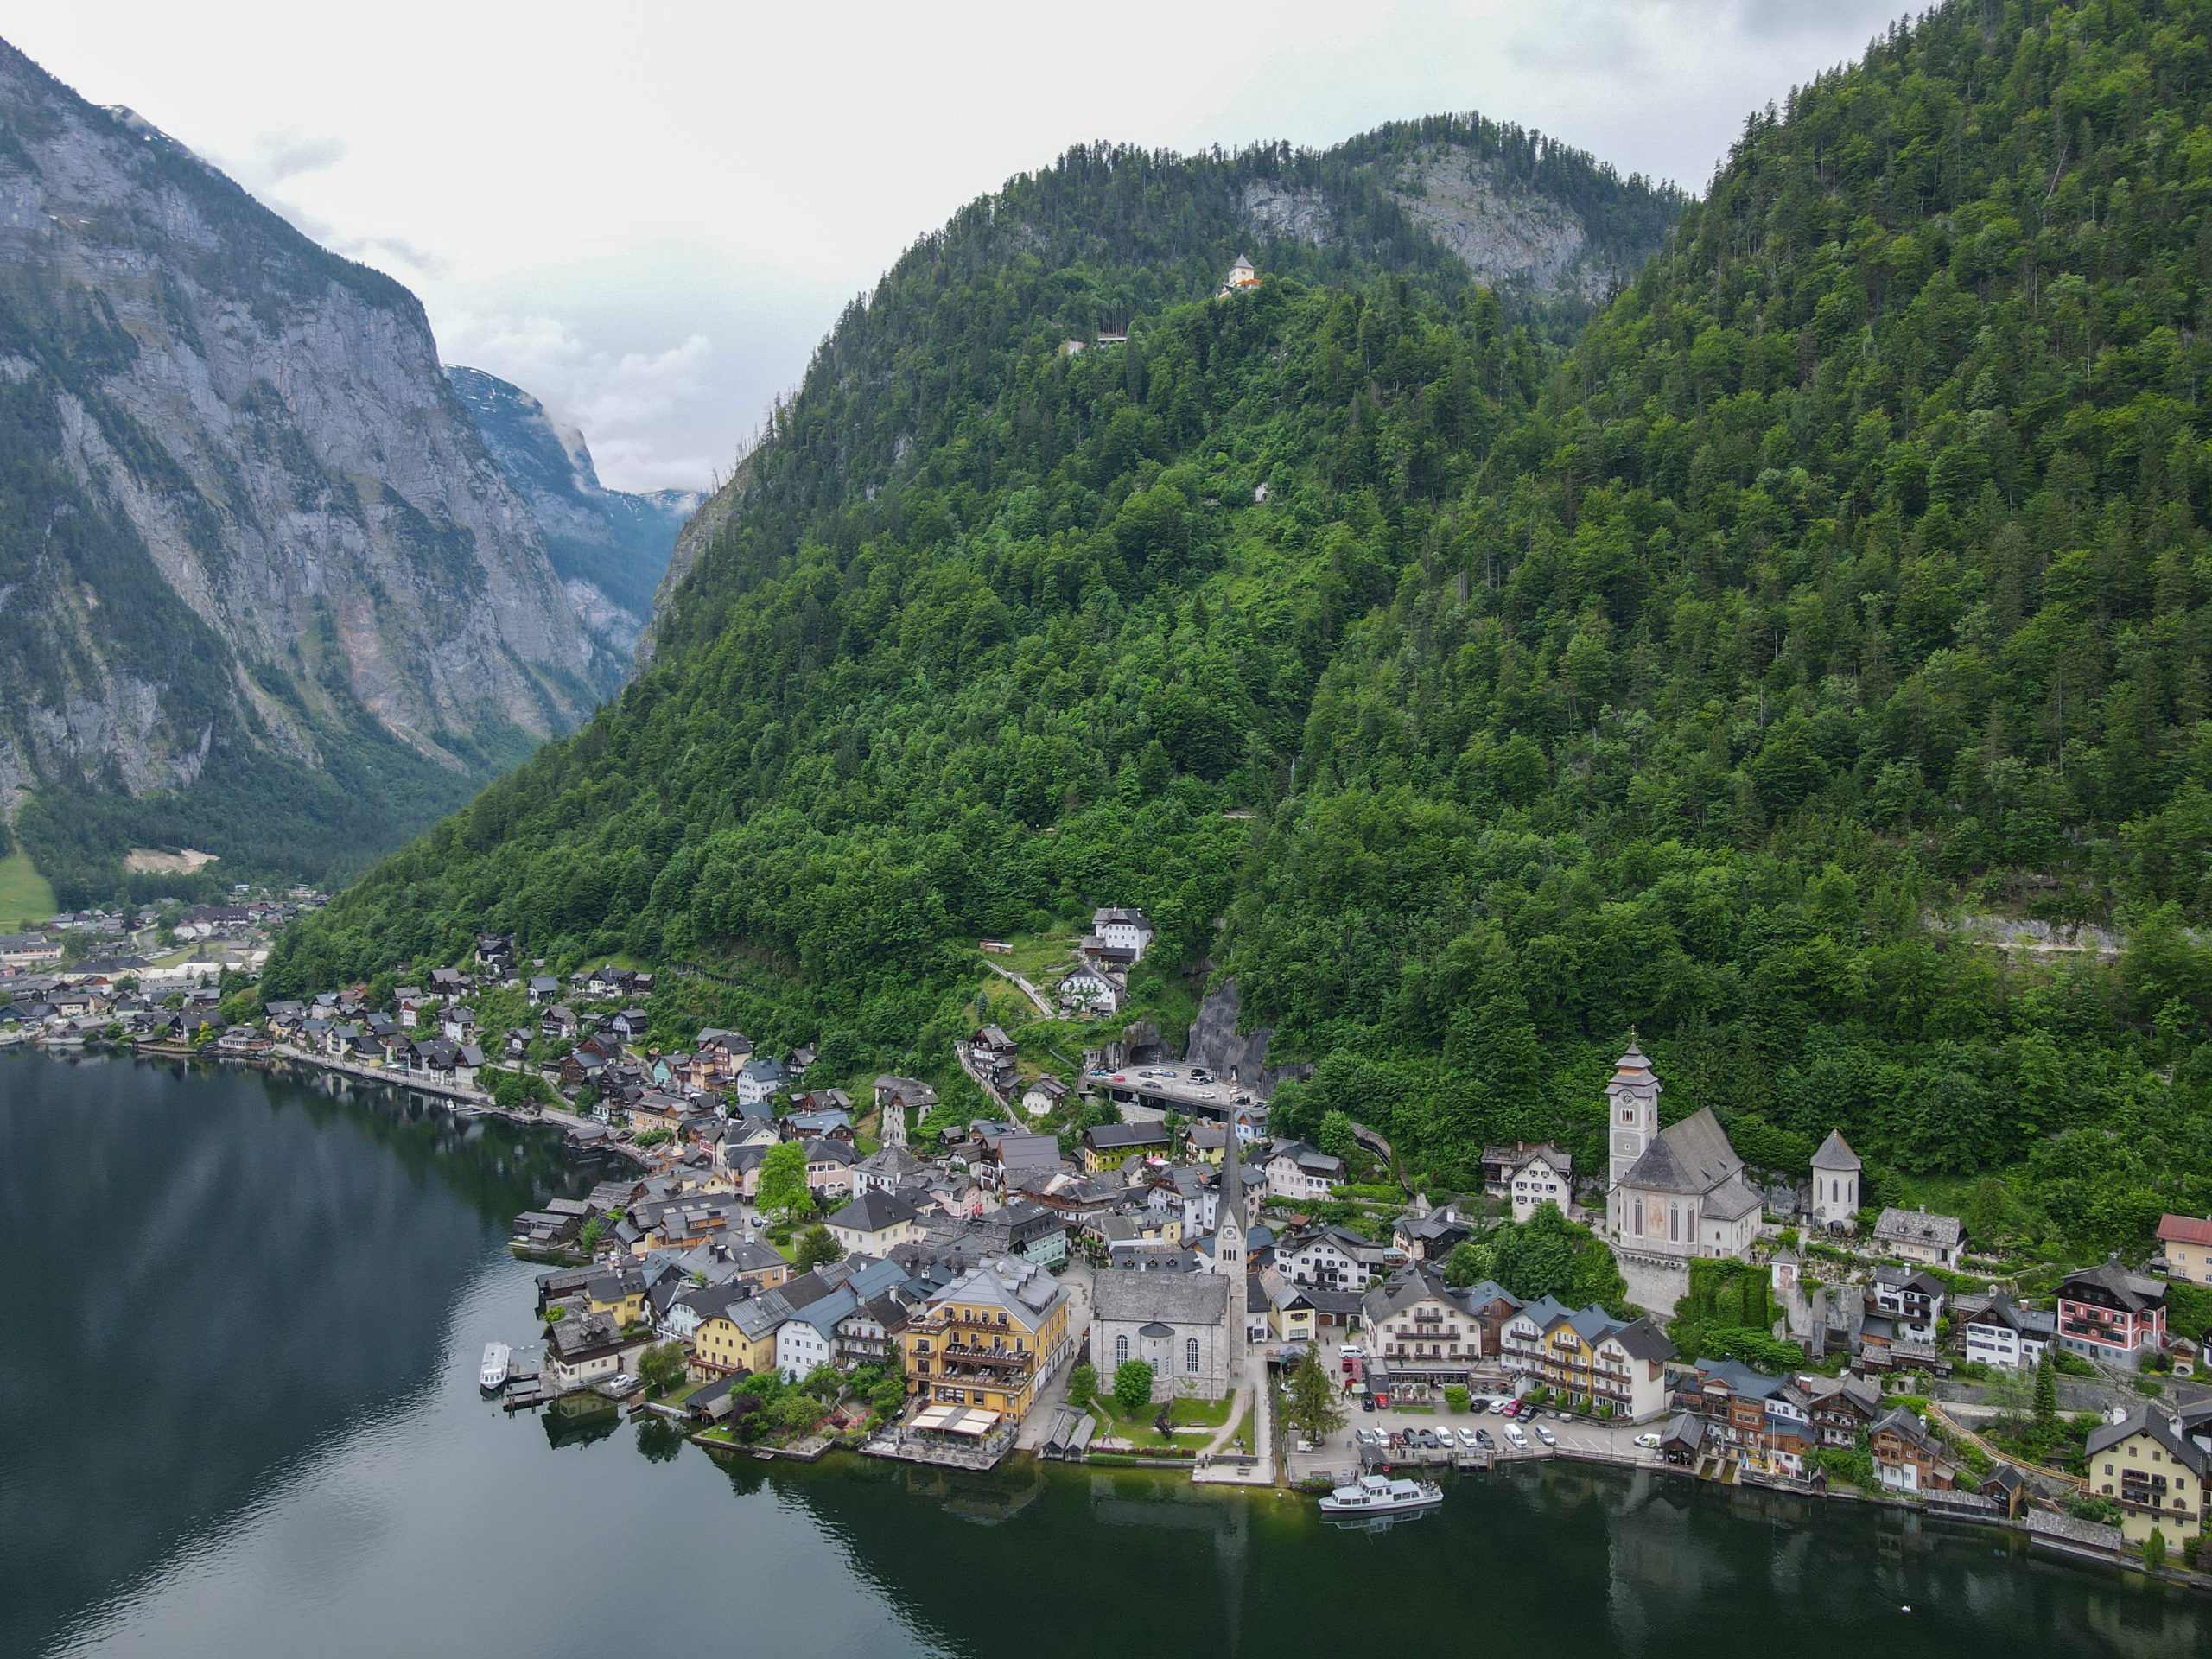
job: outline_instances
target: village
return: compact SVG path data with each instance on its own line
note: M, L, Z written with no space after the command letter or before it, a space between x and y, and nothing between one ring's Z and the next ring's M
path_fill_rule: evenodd
M2212 1282L2212 1220L2167 1215L2136 1262L2095 1262L2036 1286L1976 1249L1959 1217L1863 1204L1863 1164L1839 1132L1798 1173L1749 1169L1709 1109L1662 1125L1662 1080L1631 1035L1605 1090L1606 1166L1600 1176L1552 1142L1486 1147L1479 1191L1408 1192L1372 1130L1332 1151L1271 1131L1267 1076L1165 1048L1142 1020L1054 1073L996 1020L973 1027L949 1056L986 1104L956 1114L929 1081L886 1073L863 1089L819 1083L811 1046L764 1050L738 1031L706 1027L674 1051L651 1041L656 974L607 963L550 975L499 936L375 1000L365 985L226 1020L224 992L194 982L164 995L141 964L46 942L17 938L0 1033L63 1048L99 1044L334 1070L422 1090L457 1108L552 1123L609 1173L588 1192L513 1217L514 1251L540 1263L532 1339L503 1347L482 1380L509 1408L655 1414L726 1453L815 1459L835 1448L956 1469L989 1469L1010 1454L1183 1469L1193 1481L1294 1490L1437 1465L1477 1475L1522 1459L1582 1458L1737 1484L1889 1503L2014 1529L2056 1551L2195 1567L2212 1468L2212 1390L2195 1382L2204 1332L2173 1308ZM1154 931L1141 911L1105 907L1048 969L1001 941L980 942L986 979L1039 1017L1118 1015ZM1529 1281L1522 1242L1540 1237L1616 1266L1624 1294L1589 1300ZM171 934L263 947L283 907L174 916Z

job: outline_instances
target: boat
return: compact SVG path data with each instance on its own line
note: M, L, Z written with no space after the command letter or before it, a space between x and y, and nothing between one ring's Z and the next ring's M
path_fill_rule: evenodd
M487 1344L484 1351L480 1376L480 1387L485 1393L498 1393L506 1385L510 1374L511 1353L507 1344L495 1340Z
M1441 1503L1443 1492L1436 1483L1370 1474L1361 1476L1354 1484L1338 1486L1320 1500L1320 1510L1324 1515L1366 1517L1425 1509Z

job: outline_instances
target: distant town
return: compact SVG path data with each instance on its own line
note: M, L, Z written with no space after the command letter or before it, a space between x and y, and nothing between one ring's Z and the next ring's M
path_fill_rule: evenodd
M606 962L554 974L503 937L480 934L468 957L391 984L261 1004L253 981L275 931L322 895L302 888L220 905L70 913L0 941L0 1044L100 1047L319 1068L427 1092L459 1109L552 1124L607 1173L589 1193L513 1217L514 1251L544 1266L513 1344L495 1344L480 1381L510 1408L658 1414L701 1444L731 1454L815 1459L831 1451L982 1470L1012 1454L1184 1469L1194 1481L1321 1492L1339 1513L1440 1502L1432 1470L1479 1475L1519 1459L1579 1458L1732 1484L1891 1504L2018 1531L2050 1549L2183 1573L2196 1567L2212 1461L2212 1389L2198 1383L2212 1219L2166 1215L2136 1258L2041 1275L1979 1250L1960 1217L1865 1204L1859 1158L1833 1132L1801 1171L1751 1169L1709 1109L1666 1121L1662 1078L1631 1035L1604 1091L1605 1169L1547 1141L1485 1147L1478 1191L1407 1191L1383 1140L1359 1123L1327 1147L1272 1132L1268 1073L1166 1048L1146 1020L1056 1067L996 1021L974 1027L945 1058L985 1105L951 1112L931 1082L895 1074L830 1084L809 1045L766 1049L737 1030L699 1027L680 1048L654 1041L657 973ZM1102 906L1086 931L1046 951L980 940L980 963L1040 1020L1118 1016L1155 932L1141 911Z

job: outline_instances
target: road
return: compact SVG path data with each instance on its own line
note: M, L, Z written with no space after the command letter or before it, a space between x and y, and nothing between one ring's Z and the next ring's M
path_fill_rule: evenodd
M1093 1270L1085 1262L1071 1261L1058 1274L1058 1283L1070 1293L1071 1303L1068 1312L1069 1358L1040 1389L1017 1435L1016 1445L1019 1449L1034 1450L1050 1432L1054 1417L1064 1401L1066 1388L1074 1368L1073 1355L1081 1350L1090 1320L1090 1301Z
M1058 1018L1057 1011L1046 997L1029 979L987 958L987 964L1002 977L1013 983L1027 996L1041 1017L1047 1019Z
M1576 1455L1625 1465L1658 1465L1657 1453L1634 1446L1636 1436L1658 1427L1657 1422L1611 1424L1580 1419L1563 1420L1548 1409L1539 1419L1510 1419L1484 1411L1455 1414L1440 1405L1430 1410L1389 1408L1370 1413L1359 1410L1356 1397L1346 1395L1344 1423L1316 1451L1299 1453L1293 1443L1285 1452L1289 1479L1294 1483L1320 1475L1340 1482L1358 1471L1357 1431L1363 1428L1390 1432L1419 1428L1456 1433L1460 1427L1484 1429L1490 1436L1499 1464L1563 1455ZM1323 1359L1333 1376L1342 1375L1336 1342L1324 1343ZM1509 1421L1518 1424L1529 1442L1525 1449L1514 1448L1503 1430ZM1548 1446L1534 1433L1533 1421L1541 1421L1556 1440L1556 1448ZM1495 1392L1508 1392L1503 1384Z

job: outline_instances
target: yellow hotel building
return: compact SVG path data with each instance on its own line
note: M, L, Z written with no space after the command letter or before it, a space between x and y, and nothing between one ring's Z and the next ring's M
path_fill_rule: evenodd
M1039 1387L1071 1352L1068 1314L1070 1296L1042 1267L1003 1256L969 1272L923 1304L900 1336L902 1357L912 1391L929 1406L963 1407L1023 1420L1034 1402Z

